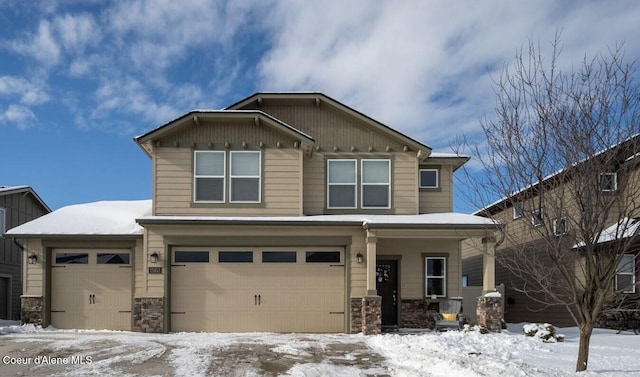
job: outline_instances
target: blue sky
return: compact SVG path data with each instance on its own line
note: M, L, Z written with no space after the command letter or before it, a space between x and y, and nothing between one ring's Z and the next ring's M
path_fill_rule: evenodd
M103 200L145 199L151 196L150 161L131 139L195 108L220 109L258 91L320 91L440 151L449 152L455 136L463 134L481 144L480 119L492 116L494 100L491 82L529 39L539 41L544 53L558 28L562 30L562 69L577 66L582 58L624 41L628 59L640 58L640 1L624 1L410 1L209 1L205 0L91 1L68 0L30 1L0 0L0 147L4 162L0 171L0 185L31 185L53 210L66 205ZM456 199L456 211L473 210L463 199Z

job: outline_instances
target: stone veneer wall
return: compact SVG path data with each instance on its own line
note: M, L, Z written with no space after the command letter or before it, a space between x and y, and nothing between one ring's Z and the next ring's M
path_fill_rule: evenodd
M23 324L43 325L43 297L21 297L21 320Z
M401 302L401 326L407 328L435 328L435 321L433 315L436 312L427 312L424 307L424 300L420 299L403 299Z
M362 306L362 332L366 335L372 335L381 333L381 306L382 298L379 296L369 296L362 298L363 303Z
M478 324L486 327L490 332L501 332L502 326L503 301L502 297L486 297L482 296L478 298L477 309L477 318Z
M363 332L362 325L362 318L363 312L362 308L363 304L363 298L350 298L350 330L353 334Z
M165 298L135 298L134 303L133 314L134 318L133 331L148 333L164 333L167 331L164 327L164 314Z

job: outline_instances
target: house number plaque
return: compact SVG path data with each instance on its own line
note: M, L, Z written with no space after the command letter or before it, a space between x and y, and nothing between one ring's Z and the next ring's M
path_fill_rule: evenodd
M149 267L148 272L150 274L162 274L162 267Z

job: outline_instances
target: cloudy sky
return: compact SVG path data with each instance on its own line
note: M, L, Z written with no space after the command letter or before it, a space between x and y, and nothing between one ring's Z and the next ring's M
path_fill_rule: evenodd
M224 1L190 0L106 1L72 0L22 1L0 0L0 148L4 162L0 170L0 185L31 185L53 209L71 204L102 200L142 199L151 197L150 161L131 139L195 108L220 109L258 91L320 91L443 152L449 151L455 136L463 134L480 143L479 119L492 115L494 100L491 81L530 39L547 51L557 30L561 30L563 46L562 63L566 68L579 64L581 59L625 41L626 56L633 60L640 56L640 2L634 0L590 1L357 1L332 0L314 1ZM460 211L473 210L459 199L455 208Z

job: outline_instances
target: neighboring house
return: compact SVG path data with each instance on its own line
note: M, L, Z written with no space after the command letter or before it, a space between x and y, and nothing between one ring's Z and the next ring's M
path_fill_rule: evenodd
M0 319L20 319L20 298L22 291L23 252L18 244L10 237L4 236L7 230L27 222L50 212L49 208L30 186L0 186Z
M619 209L614 205L596 242L597 249L604 253L611 242L629 239L638 233L638 218L640 208L635 197L640 194L637 186L640 179L637 158L638 135L591 157L602 161L591 164L586 160L548 176L541 182L547 197L540 199L538 192L540 184L536 183L477 211L473 215L490 217L499 222L508 236L502 237L497 231L495 253L505 253L515 249L535 253L537 249L548 247L546 239L554 239L579 256L580 248L585 246L580 240L580 229L573 228L569 219L581 219L575 212L576 199L569 194L575 185L569 188L572 179L572 169L588 170L594 181L594 188L601 196L613 198L629 198L630 205L621 205ZM497 284L505 284L505 321L512 323L525 322L545 322L560 326L575 326L576 322L570 311L573 306L547 305L548 301L536 288L529 285L508 266L496 263L495 279ZM638 271L640 267L639 246L632 244L617 267L610 299L605 305L605 309L618 305L628 305L635 308L640 308L640 292L638 288ZM470 286L482 284L484 255L481 242L477 239L463 240L462 253L462 278ZM537 265L529 268L541 267L540 273L545 274L544 267L548 260L541 252ZM623 192L619 185L620 174L628 174L628 188ZM580 280L582 272L578 258L575 268L575 279ZM600 319L600 325L606 325L606 310Z
M379 332L382 327L433 327L432 317L424 312L425 297L441 300L461 296L460 242L466 238L493 235L494 223L483 217L453 213L453 172L469 159L463 156L432 152L431 148L321 93L257 93L221 111L195 110L134 139L152 163L152 201L103 202L67 207L11 231L41 263L29 265L23 305L24 320L62 328L105 328L152 332L172 331ZM492 259L484 267L493 272ZM495 287L490 278L487 291Z

